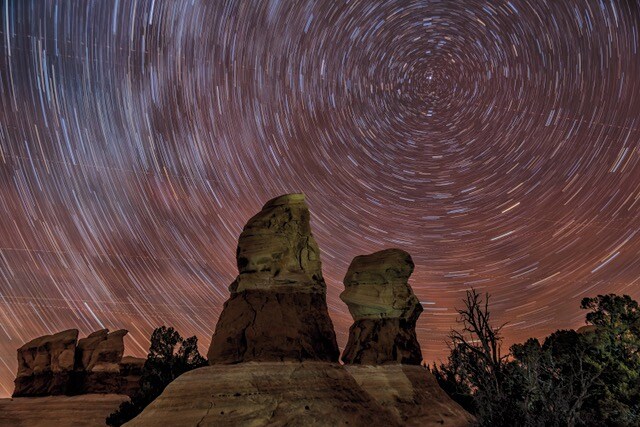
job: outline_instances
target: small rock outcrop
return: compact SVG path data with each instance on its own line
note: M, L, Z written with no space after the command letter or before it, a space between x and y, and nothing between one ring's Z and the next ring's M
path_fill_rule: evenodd
M320 251L311 232L309 211L303 194L290 194L278 197L266 203L260 212L249 220L240 236L236 254L239 274L229 288L231 295L224 306L216 327L208 353L209 364L256 361L317 360L337 362L339 353L332 322L328 314L326 299L326 287L321 270Z
M18 372L15 381L15 389L14 396L37 396L66 394L74 370L75 352L78 335L78 329L70 329L51 335L44 336L31 340L18 349Z
M423 309L407 281L414 270L414 264L408 252L397 249L388 249L368 255L357 256L352 262L344 279L345 291L339 296L347 305L354 321L349 331L349 339L342 357L343 363L354 364L376 365L388 363L397 363L419 365L423 359L415 331L416 322Z
M15 382L13 397L63 395L74 395L92 393L121 393L131 395L138 389L137 382L141 374L144 359L130 358L123 362L124 344L124 336L128 333L125 329L110 333L105 329L97 331L78 341L78 329L72 329L55 334L37 338L23 345L18 351L18 372Z

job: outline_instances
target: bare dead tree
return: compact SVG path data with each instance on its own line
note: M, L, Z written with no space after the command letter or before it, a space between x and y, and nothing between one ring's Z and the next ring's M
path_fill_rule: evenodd
M495 403L500 402L505 398L502 387L504 376L504 370L508 355L503 355L501 350L502 338L501 331L505 324L493 327L489 305L490 294L486 293L483 298L474 288L466 292L463 308L457 310L459 316L458 321L462 326L462 330L452 330L449 336L451 346L459 360L459 365L464 366L467 376L468 387L474 392L475 398L479 403L478 410L487 412L484 418L493 420L496 410L501 409Z

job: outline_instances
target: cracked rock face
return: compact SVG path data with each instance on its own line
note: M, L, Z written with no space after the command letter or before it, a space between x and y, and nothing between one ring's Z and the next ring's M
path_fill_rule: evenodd
M416 322L423 308L407 282L414 269L414 264L409 253L398 249L388 249L368 255L358 256L352 261L344 280L345 290L339 297L347 304L354 321L349 333L349 339L342 357L344 363L373 365L389 363L420 364L423 359L415 331Z
M231 296L224 305L208 353L210 364L254 361L313 360L338 361L339 352L332 323L329 317L326 302L326 286L322 275L319 248L312 235L309 222L310 214L303 194L291 194L278 197L266 203L260 212L249 220L240 235L237 251L237 262L239 274L230 287Z
M239 274L236 280L230 287L231 292L240 292L246 290L254 290L306 292L325 293L326 287L322 275L318 246L311 233L310 224L310 214L303 194L290 194L275 198L265 204L261 211L249 220L240 235L236 254Z

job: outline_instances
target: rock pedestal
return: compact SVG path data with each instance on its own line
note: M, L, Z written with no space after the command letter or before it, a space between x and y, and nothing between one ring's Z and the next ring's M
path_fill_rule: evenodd
M398 249L388 249L371 254L356 257L352 262L344 279L345 290L339 297L347 304L354 321L349 331L349 339L342 357L343 362L347 364L360 364L375 365L389 363L397 363L419 365L423 359L415 331L416 322L423 309L408 283L408 279L413 272L414 264L409 253Z
M326 305L326 286L322 275L319 248L310 230L310 214L303 194L289 194L274 199L266 203L260 212L249 220L240 236L237 249L237 262L239 274L229 288L231 295L225 304L217 324L208 353L209 364L255 361L317 360L338 361L339 352L333 327Z

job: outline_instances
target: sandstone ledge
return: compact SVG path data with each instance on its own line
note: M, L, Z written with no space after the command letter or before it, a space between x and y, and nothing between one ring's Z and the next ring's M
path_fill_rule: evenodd
M113 394L88 394L77 396L62 396L28 397L0 399L0 426L23 427L89 427L106 426L106 417L117 409L122 402L128 400L128 396Z
M288 362L248 363L204 367L184 374L171 383L162 394L137 417L124 426L131 427L164 427L171 425L200 427L211 426L380 426L391 427L408 425L419 426L469 426L474 419L441 390L432 375L424 367L395 365L375 366L345 366L333 363L311 361L302 363Z
M359 365L345 365L345 367L361 387L396 418L404 426L442 426L461 427L470 425L476 420L441 389L434 376L425 367L398 364L381 366Z

